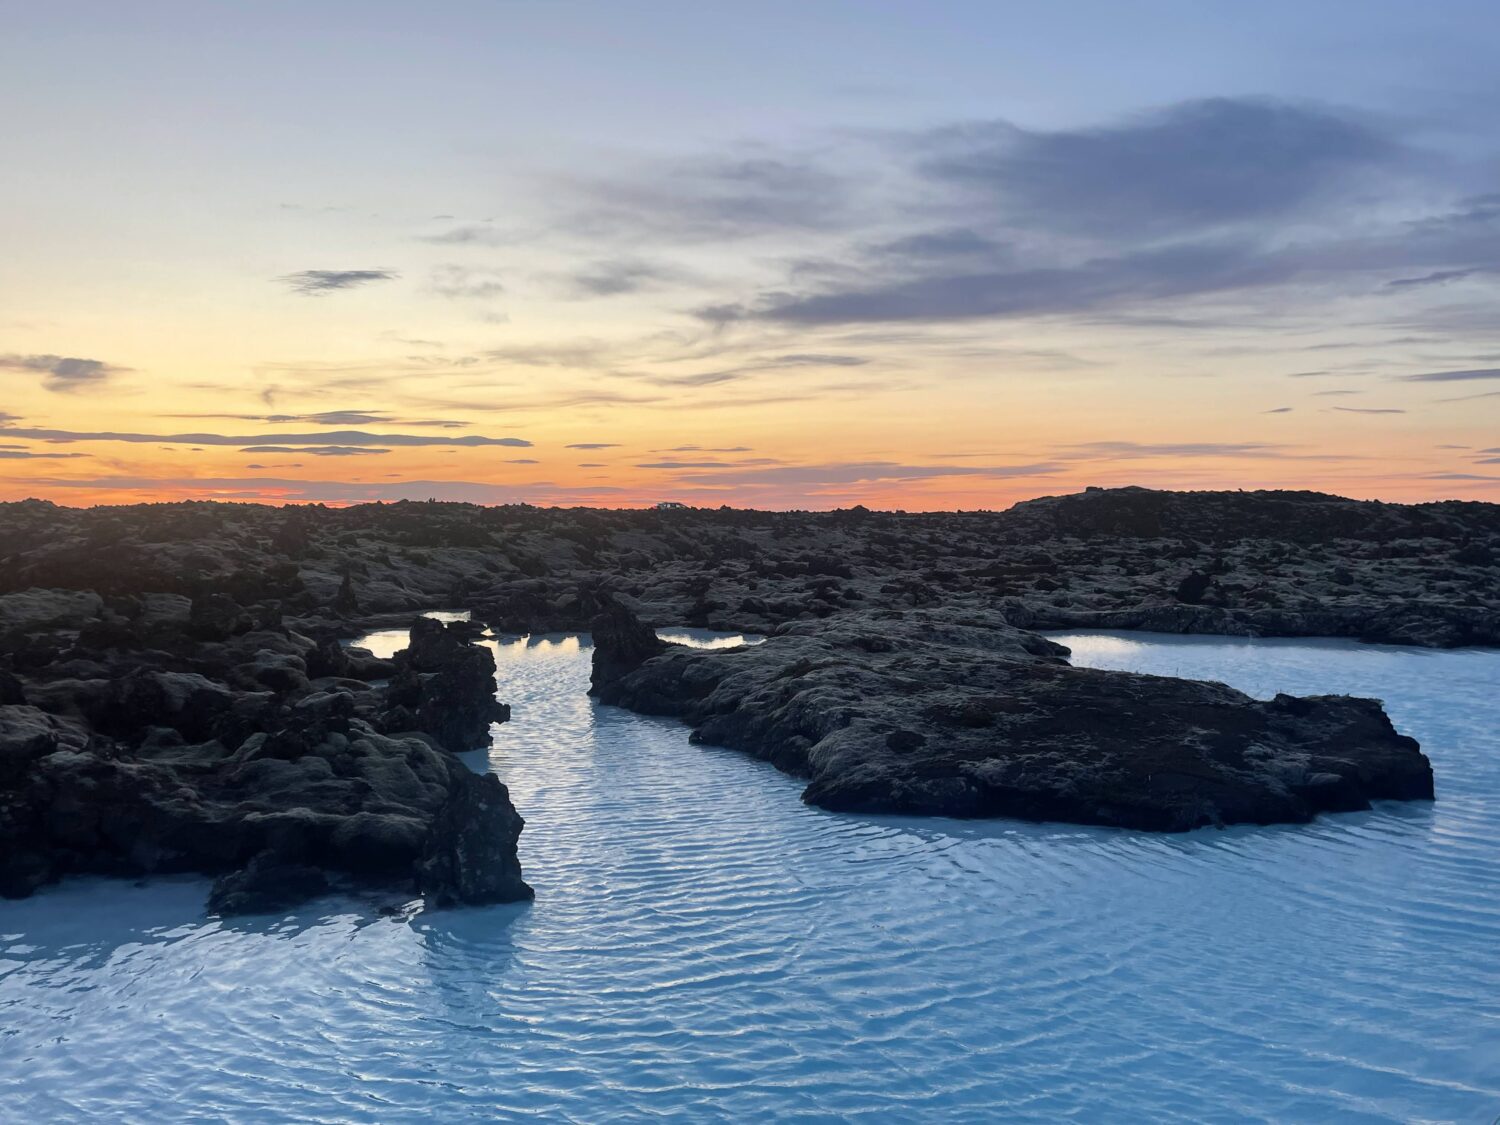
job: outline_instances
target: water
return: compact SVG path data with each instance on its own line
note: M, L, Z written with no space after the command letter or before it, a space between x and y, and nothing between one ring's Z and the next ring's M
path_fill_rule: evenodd
M521 843L534 905L380 917L381 899L333 899L281 920L206 921L203 880L75 881L0 910L0 1120L19 1121L219 1119L382 1122L543 1119L567 1121L687 1120L1492 1121L1500 1109L1500 860L1492 812L1500 785L1500 652L1430 653L1332 643L1071 635L1079 663L1224 679L1260 694L1348 690L1384 697L1398 725L1421 739L1436 765L1440 801L1324 818L1313 825L1162 836L1066 826L835 816L799 804L800 783L732 752L691 746L679 725L594 706L584 697L589 649L576 637L536 637L496 644L503 698L515 707L488 756L529 821ZM388 652L400 634L370 641Z

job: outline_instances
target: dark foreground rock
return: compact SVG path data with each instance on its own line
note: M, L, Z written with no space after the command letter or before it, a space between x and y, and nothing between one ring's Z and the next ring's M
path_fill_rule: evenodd
M22 628L23 668L9 675L0 714L0 894L17 898L68 874L142 875L190 871L217 876L209 908L222 913L280 911L329 889L335 881L422 893L433 906L529 899L516 849L523 823L498 778L476 773L448 751L473 749L507 712L494 702L494 657L472 641L471 626L418 619L411 628L411 645L394 663L287 629L265 605L245 607L225 598L105 607L59 596L0 596L0 614Z
M1076 668L1065 663L1066 649L1000 619L935 611L851 613L825 622L790 625L761 644L727 651L674 647L630 666L610 647L623 628L596 639L597 697L645 713L678 716L693 725L695 739L746 751L809 781L803 800L832 810L1051 820L1161 831L1237 823L1303 822L1322 812L1364 809L1374 799L1431 799L1433 771L1415 741L1396 733L1377 701L1339 696L1255 700L1221 684Z

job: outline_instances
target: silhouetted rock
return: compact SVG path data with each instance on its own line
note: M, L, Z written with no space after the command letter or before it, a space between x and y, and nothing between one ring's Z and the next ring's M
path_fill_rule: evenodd
M396 673L387 689L391 706L385 716L385 728L390 731L420 731L432 735L446 750L462 752L488 745L490 724L508 721L510 708L494 699L496 666L491 651L468 640L474 628L467 622L446 623L420 617L411 626L409 648L396 655Z
M644 624L622 603L612 601L590 622L594 646L591 691L596 691L603 685L611 684L649 659L670 647L658 638L654 630Z

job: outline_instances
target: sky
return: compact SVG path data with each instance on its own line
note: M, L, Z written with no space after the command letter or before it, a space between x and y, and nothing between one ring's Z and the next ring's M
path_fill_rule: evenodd
M533 3L496 1L0 2L0 246L0 501L39 497L74 506L193 498L332 503L431 498L491 503L981 509L1100 484L1182 488L1312 488L1366 499L1500 499L1500 7L1491 2L987 2Z

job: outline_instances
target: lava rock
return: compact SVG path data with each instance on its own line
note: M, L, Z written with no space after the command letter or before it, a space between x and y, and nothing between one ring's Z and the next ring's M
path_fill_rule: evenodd
M595 690L601 700L647 713L675 715L694 725L695 740L743 750L809 781L803 800L834 811L1052 820L1167 832L1234 823L1304 822L1319 813L1367 808L1374 799L1432 799L1432 770L1415 741L1396 732L1376 700L1329 696L1258 701L1223 685L1070 667L1062 648L998 618L920 610L902 615L862 614L786 627L763 644L730 650L669 649L617 674L624 663L607 647L617 635L630 642L636 631L621 628L595 644ZM883 630L890 644L871 644Z

